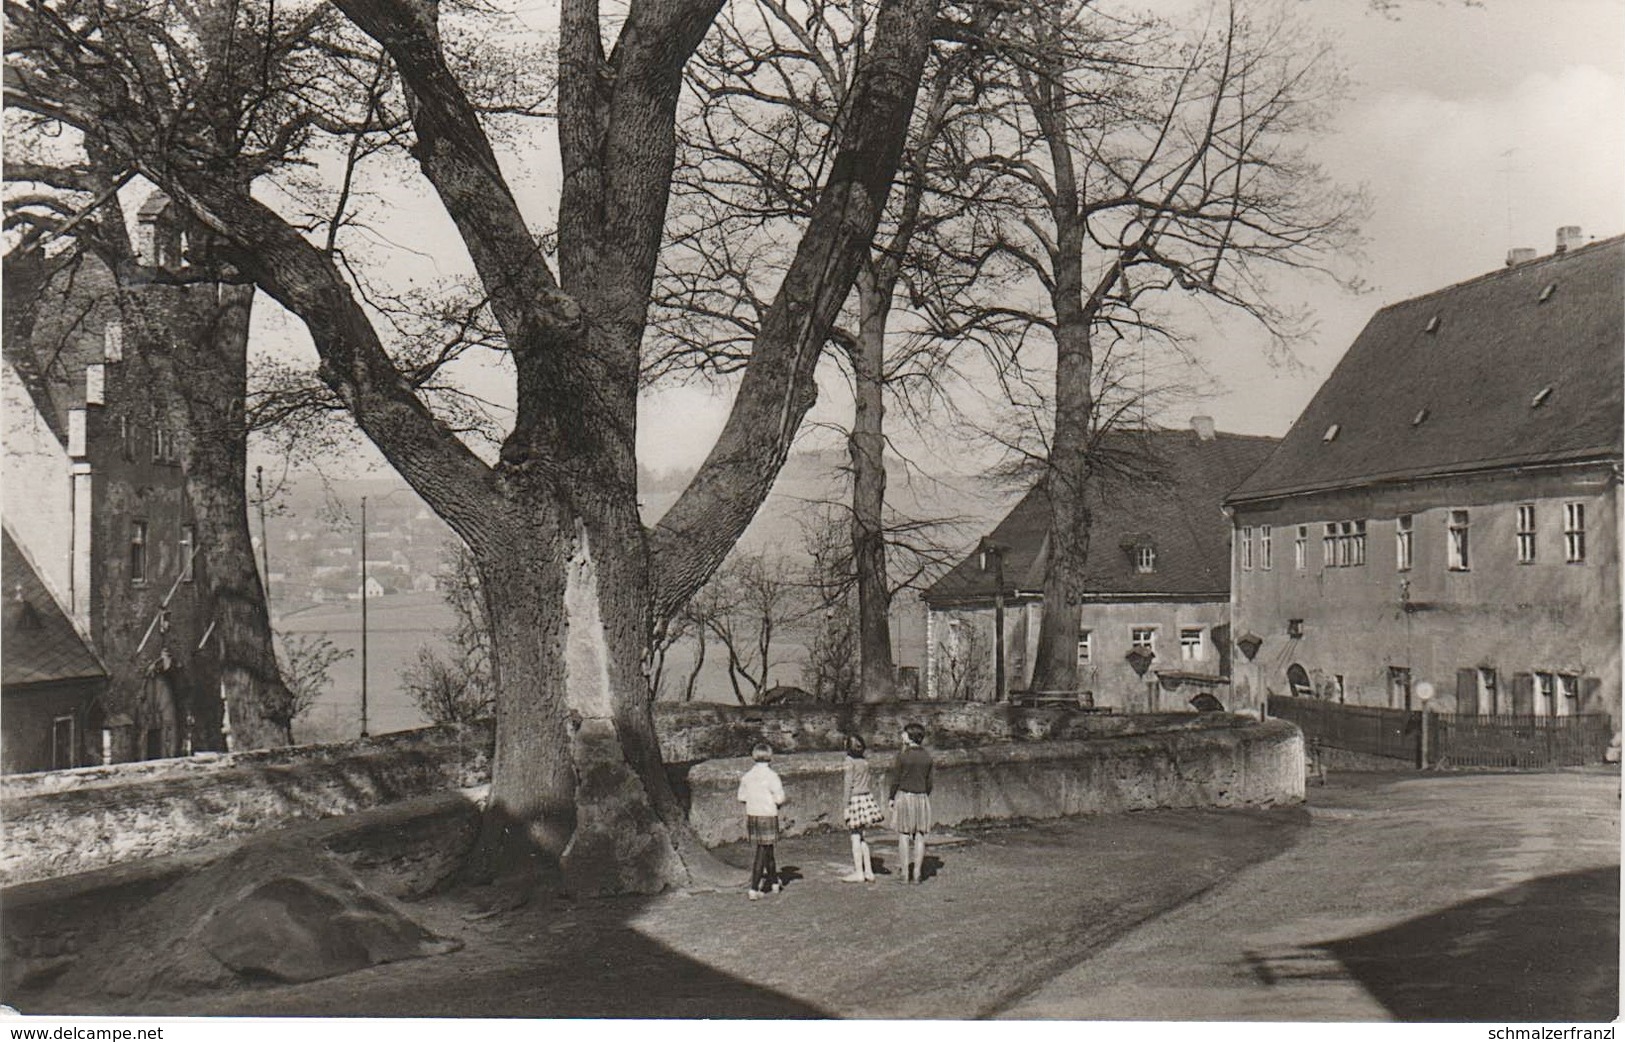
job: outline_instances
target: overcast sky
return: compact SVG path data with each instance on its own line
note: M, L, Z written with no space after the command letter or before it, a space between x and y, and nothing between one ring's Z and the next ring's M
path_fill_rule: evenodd
M1316 151L1330 175L1345 185L1364 185L1374 205L1365 230L1364 292L1357 295L1321 284L1282 284L1281 293L1313 309L1316 331L1295 349L1296 365L1268 362L1262 333L1238 321L1210 331L1192 330L1218 384L1214 396L1160 419L1178 425L1195 412L1211 413L1222 431L1282 435L1378 307L1493 270L1516 245L1552 252L1557 226L1573 224L1602 239L1625 230L1625 0L1487 0L1479 7L1409 0L1394 18L1372 13L1365 0L1298 0L1301 12L1334 37L1354 83L1350 98ZM722 421L727 399L698 387L653 395L640 416L641 457L655 469L698 463ZM837 387L828 383L811 419L840 423L851 408Z
M1625 233L1625 0L1486 0L1474 7L1451 0L1406 0L1393 18L1372 12L1367 0L1290 0L1311 23L1334 37L1355 86L1315 151L1337 183L1364 186L1374 206L1364 229L1363 293L1356 295L1321 284L1282 282L1283 303L1308 305L1315 317L1315 332L1296 347L1294 364L1269 363L1260 331L1232 321L1190 330L1215 379L1212 396L1154 419L1177 425L1197 411L1214 415L1221 430L1282 435L1377 307L1493 270L1519 245L1550 253L1558 225L1580 225L1588 236L1602 238ZM727 392L689 386L651 394L640 409L640 458L656 470L696 465L708 449L728 407ZM552 189L545 159L511 169L526 212L541 223L550 217ZM810 420L844 424L851 407L838 385L827 383ZM268 340L301 340L297 330L267 304L258 323ZM485 392L512 400L507 377L494 373L477 381ZM418 223L425 245L451 230L437 214ZM448 270L424 258L425 276ZM419 191L426 213L438 208Z

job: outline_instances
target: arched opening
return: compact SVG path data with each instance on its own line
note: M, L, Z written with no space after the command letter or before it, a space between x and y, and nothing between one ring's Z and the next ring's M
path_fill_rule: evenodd
M1287 668L1287 676L1290 692L1293 697L1304 698L1314 697L1314 690L1307 672L1301 664L1294 663Z

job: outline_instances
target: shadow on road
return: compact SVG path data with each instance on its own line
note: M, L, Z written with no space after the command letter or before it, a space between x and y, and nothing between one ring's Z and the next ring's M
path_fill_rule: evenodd
M1335 956L1358 982L1400 1020L1457 1022L1606 1021L1618 1016L1620 870L1618 866L1542 877L1373 933L1315 945Z

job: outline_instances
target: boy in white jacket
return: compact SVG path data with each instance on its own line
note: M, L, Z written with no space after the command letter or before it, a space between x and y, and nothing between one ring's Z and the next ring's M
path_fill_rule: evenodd
M756 846L748 898L753 901L758 900L767 892L778 893L782 888L778 879L774 850L778 832L778 808L787 801L780 777L769 765L773 754L772 746L761 741L753 747L752 754L755 763L741 778L737 794L738 800L745 804L747 836Z

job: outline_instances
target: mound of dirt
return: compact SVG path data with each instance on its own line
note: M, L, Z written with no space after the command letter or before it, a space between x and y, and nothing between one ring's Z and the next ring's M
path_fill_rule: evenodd
M129 916L109 941L85 953L64 984L77 991L136 997L191 994L256 981L310 981L380 964L457 951L462 942L434 935L367 887L343 862L314 843L287 844L284 840L253 842L168 888Z

